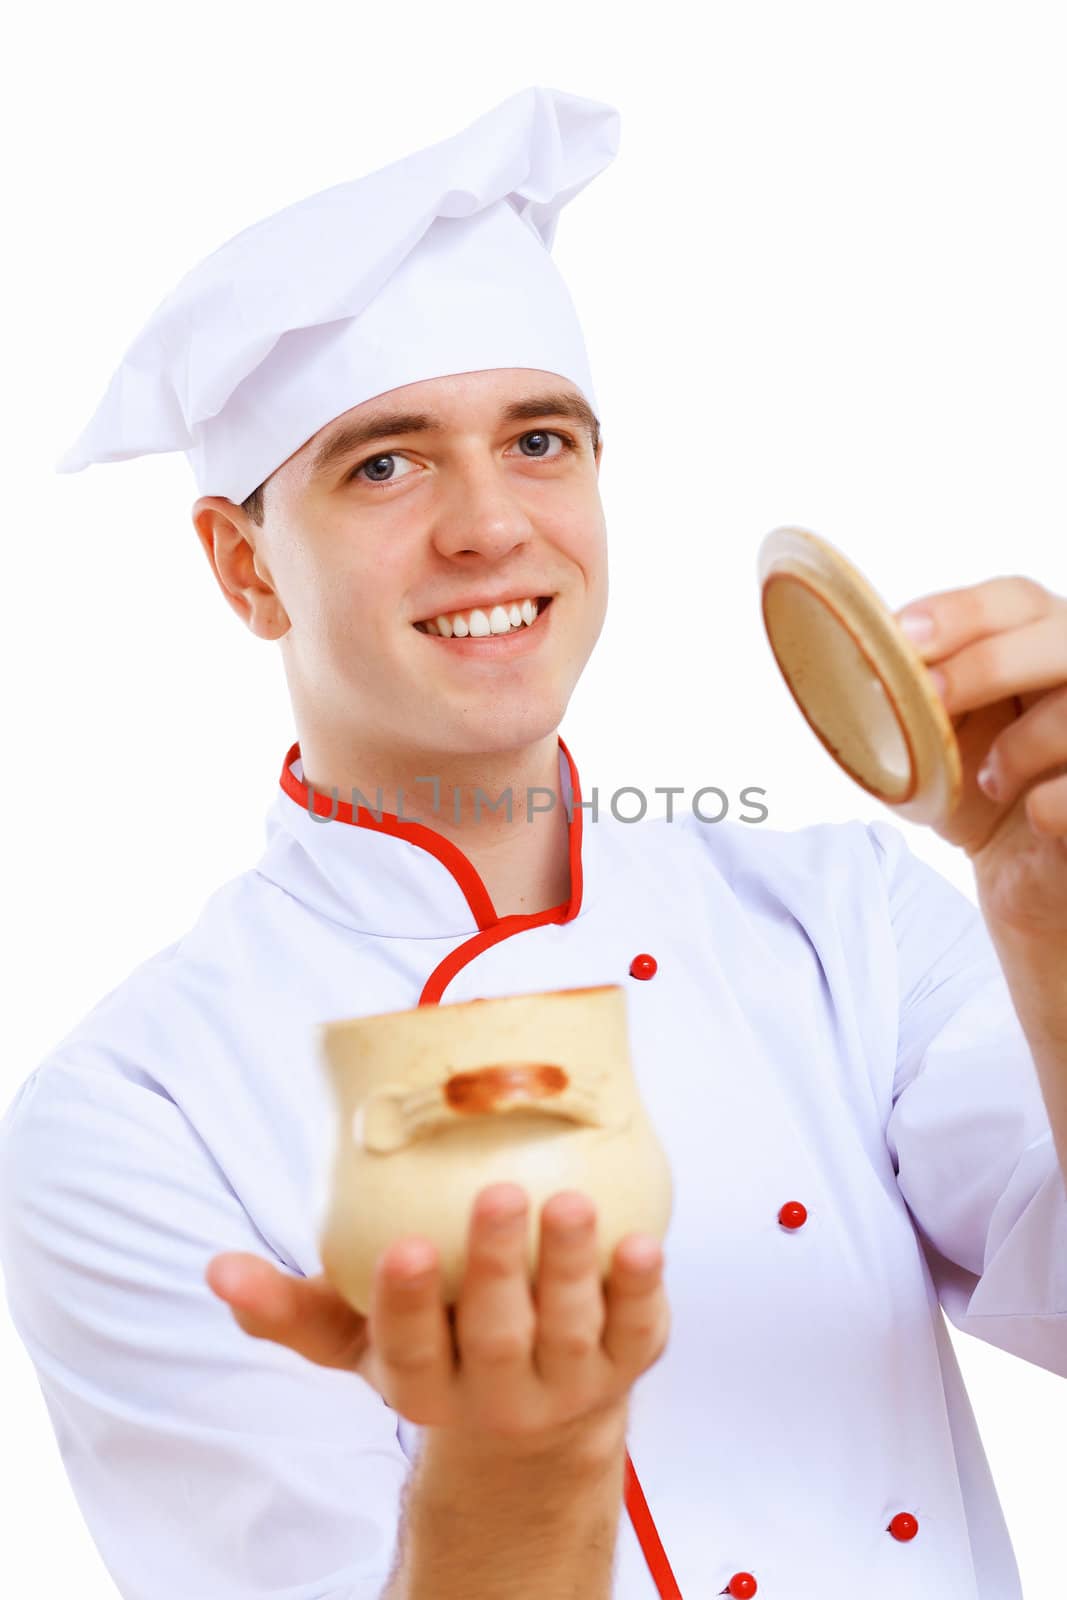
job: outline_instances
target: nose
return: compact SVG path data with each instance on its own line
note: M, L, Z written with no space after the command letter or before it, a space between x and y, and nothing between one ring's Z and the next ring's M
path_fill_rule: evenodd
M472 454L452 473L448 491L441 499L434 534L435 545L442 554L452 558L466 554L478 554L496 561L533 537L534 529L518 488L508 477L507 467L486 456Z

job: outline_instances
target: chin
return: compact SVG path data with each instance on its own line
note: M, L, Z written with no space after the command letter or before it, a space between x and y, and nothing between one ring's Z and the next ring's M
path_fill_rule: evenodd
M509 708L503 705L465 723L446 729L439 725L435 737L457 755L494 754L522 749L556 735L566 707L566 699L554 696L540 701L536 706Z

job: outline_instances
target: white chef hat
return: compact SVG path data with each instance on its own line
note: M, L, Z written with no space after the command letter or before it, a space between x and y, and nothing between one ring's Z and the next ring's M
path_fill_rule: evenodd
M244 229L191 270L156 308L123 357L97 410L55 469L63 473L146 454L184 450L201 492L241 502L326 423L364 401L406 384L448 374L496 368L540 368L571 380L597 410L582 333L571 297L550 255L559 210L614 158L619 144L619 113L611 106L549 88L529 87L504 101L457 134L359 178L325 189Z

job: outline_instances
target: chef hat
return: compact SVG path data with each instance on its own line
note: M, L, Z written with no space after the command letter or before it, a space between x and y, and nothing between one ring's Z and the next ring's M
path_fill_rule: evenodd
M559 212L618 152L620 114L611 106L549 88L529 87L504 101L457 134L366 175L316 193L244 229L191 270L158 306L123 357L97 410L55 470L72 473L92 464L181 449L189 459L200 492L241 502L329 421L364 401L404 385L436 376L495 368L540 368L572 380L596 411L586 351L573 303L550 254Z

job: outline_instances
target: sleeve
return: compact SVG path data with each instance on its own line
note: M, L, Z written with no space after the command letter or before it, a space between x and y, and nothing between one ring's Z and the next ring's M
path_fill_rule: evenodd
M253 1251L283 1268L176 1102L143 1077L51 1060L28 1078L0 1124L0 1258L11 1319L32 1360L72 1488L100 1556L125 1600L377 1600L392 1571L402 1489L410 1464L400 1442L397 1415L360 1376L317 1366L276 1344L246 1335L203 1279L210 1257L224 1250Z
M954 1327L1059 1375L1067 1376L1067 1194L1035 1065L992 940L979 911L954 885L912 853L898 829L882 821L866 824L885 878L898 959L899 1033L887 1139L899 1185L919 1232L943 1309Z

